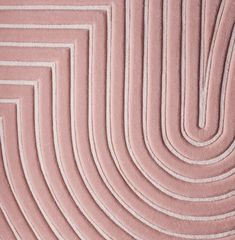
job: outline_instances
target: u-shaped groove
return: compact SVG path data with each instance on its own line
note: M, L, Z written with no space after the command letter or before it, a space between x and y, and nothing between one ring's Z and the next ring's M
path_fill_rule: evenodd
M146 56L144 67L145 69L144 77L143 98L143 132L145 144L151 156L159 166L163 169L169 174L175 178L186 182L193 183L208 183L225 179L229 177L235 173L235 169L234 168L222 174L216 176L203 178L193 178L182 175L178 173L169 166L162 162L156 155L153 149L152 148L148 138L147 129L147 121L146 117L147 115L146 111L147 97L147 85L148 81L147 72L147 61L148 61ZM146 12L145 17L145 29L148 28L148 17ZM145 38L146 43L145 44L145 52L149 51L148 50L147 45L147 38ZM229 197L232 194L227 194L223 196L225 197L219 198L217 200ZM230 45L230 49L234 48L234 42L233 40L233 44ZM145 8L147 8L148 4L147 5L148 0L146 0L145 3ZM155 181L153 178L152 180L150 175L150 181ZM146 34L149 32L147 31L144 33ZM235 30L233 34L234 36L235 34ZM196 161L199 163L202 161ZM144 171L143 169L140 171ZM229 51L232 52L231 50ZM147 56L147 52L146 55Z
M214 54L214 50L216 41L225 7L225 0L221 1L217 15L210 47L208 59L205 64L205 42L205 21L206 1L202 0L201 15L201 34L200 65L200 84L199 115L199 128L205 128L207 103L208 88L210 75L211 71L212 61ZM181 131L186 140L194 146L198 147L202 147L207 146L215 142L219 139L223 132L224 114L224 110L223 103L225 98L226 92L226 87L222 87L222 91L220 105L220 116L219 127L217 131L213 137L207 140L203 141L198 141L194 139L186 132L185 125L185 102L186 70L186 29L186 1L183 1L182 4L182 39L182 45L181 49L182 55L182 62L181 66L182 82L183 82L181 90L182 94L181 107L182 116L181 121ZM223 86L226 85L227 77L223 81Z
M164 0L163 8L164 8L163 12L164 16L163 16L165 24L163 24L163 46L163 58L162 91L162 101L163 103L161 107L161 125L163 140L165 144L172 154L181 160L185 162L190 164L201 165L206 165L216 163L223 160L227 157L234 151L235 147L235 140L231 143L229 147L222 153L215 157L208 159L198 160L189 158L184 155L177 150L170 141L168 137L166 126L166 108L167 76L167 24L168 0ZM222 92L222 97L220 105L221 114L224 115L224 102L226 90L229 71L231 64L232 57L233 57L235 41L235 27L234 27L230 38L228 51L225 63L225 68L223 76ZM184 83L181 85L185 85L185 60L184 61L185 55L185 26L186 22L185 17L186 12L185 7L186 1L183 1L183 9L182 13L183 17L183 24L182 22L183 28L182 32L183 38L183 47L182 45L183 61L182 68ZM209 57L209 65L211 65L213 49L212 47L212 52ZM208 79L209 75L207 73L207 76L205 84L207 90L208 86ZM182 86L183 94L183 99L185 98L185 91ZM222 10L224 8L224 2L221 3ZM222 13L220 15L219 21L220 23ZM219 29L219 23L215 24ZM183 100L183 105L184 105L185 100ZM216 33L219 31L216 29ZM200 115L204 115L201 112ZM223 120L223 115L221 119ZM223 10L218 11L220 12Z

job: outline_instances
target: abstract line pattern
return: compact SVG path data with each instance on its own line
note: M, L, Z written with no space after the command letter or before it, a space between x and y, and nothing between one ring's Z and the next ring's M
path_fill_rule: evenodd
M39 0L1 0L0 5L0 169L0 240L57 239L63 240L88 239L136 239L140 240L159 239L235 239L235 150L235 113L233 108L235 84L234 80L235 74L235 0L229 0L78 0L50 0L46 2Z

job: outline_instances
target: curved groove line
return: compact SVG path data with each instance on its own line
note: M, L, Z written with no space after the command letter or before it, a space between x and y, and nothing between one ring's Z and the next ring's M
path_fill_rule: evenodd
M9 185L16 201L25 219L28 223L33 232L37 238L37 239L42 240L41 236L40 238L40 233L38 233L38 232L31 222L29 221L27 212L25 210L22 205L20 199L19 201L18 195L15 191L14 184L12 184L12 178L8 168L7 156L6 154L4 142L4 138L3 133L4 135L3 128L3 121L1 116L0 119L0 134L1 146L3 158L4 168L7 178Z
M0 208L8 224L14 235L17 240L22 240L22 239L17 229L12 222L6 211L4 209L0 203ZM2 120L0 117L0 132L2 132ZM0 134L0 142L2 142L1 140L2 138L2 134ZM3 154L3 150L1 146L1 150Z
M25 177L31 193L36 202L38 207L43 215L46 221L58 239L63 240L64 240L60 232L56 227L50 220L46 212L42 207L41 208L40 202L37 198L34 193L33 188L30 182L26 168L25 162L24 164L25 158L22 143L22 135L21 130L18 134L19 148L20 156ZM19 99L12 99L8 101L8 99L0 99L0 103L12 103L18 106L18 105L20 101ZM20 127L21 124L18 124L16 128ZM21 120L19 120L20 118L17 120L21 123ZM18 107L17 107L17 111L19 111ZM18 113L17 116L18 117L19 117ZM5 146L5 145L6 144L2 145Z

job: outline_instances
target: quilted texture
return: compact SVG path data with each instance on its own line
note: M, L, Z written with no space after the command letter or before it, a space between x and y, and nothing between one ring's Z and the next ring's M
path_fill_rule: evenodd
M235 94L235 56L234 52L235 38L235 0L41 0L0 0L0 209L0 240L30 240L34 239L47 240L57 239L62 240L86 239L91 240L107 239L124 240L218 239L235 240L235 234Z

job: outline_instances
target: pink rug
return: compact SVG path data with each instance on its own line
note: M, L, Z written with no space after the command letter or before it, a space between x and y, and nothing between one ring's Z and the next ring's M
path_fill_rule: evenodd
M235 239L235 49L235 0L32 0L0 0L0 172L0 240L29 240L33 239L48 240L56 239L67 240L83 239L88 240L110 239L119 240L133 239L144 240L194 239Z

